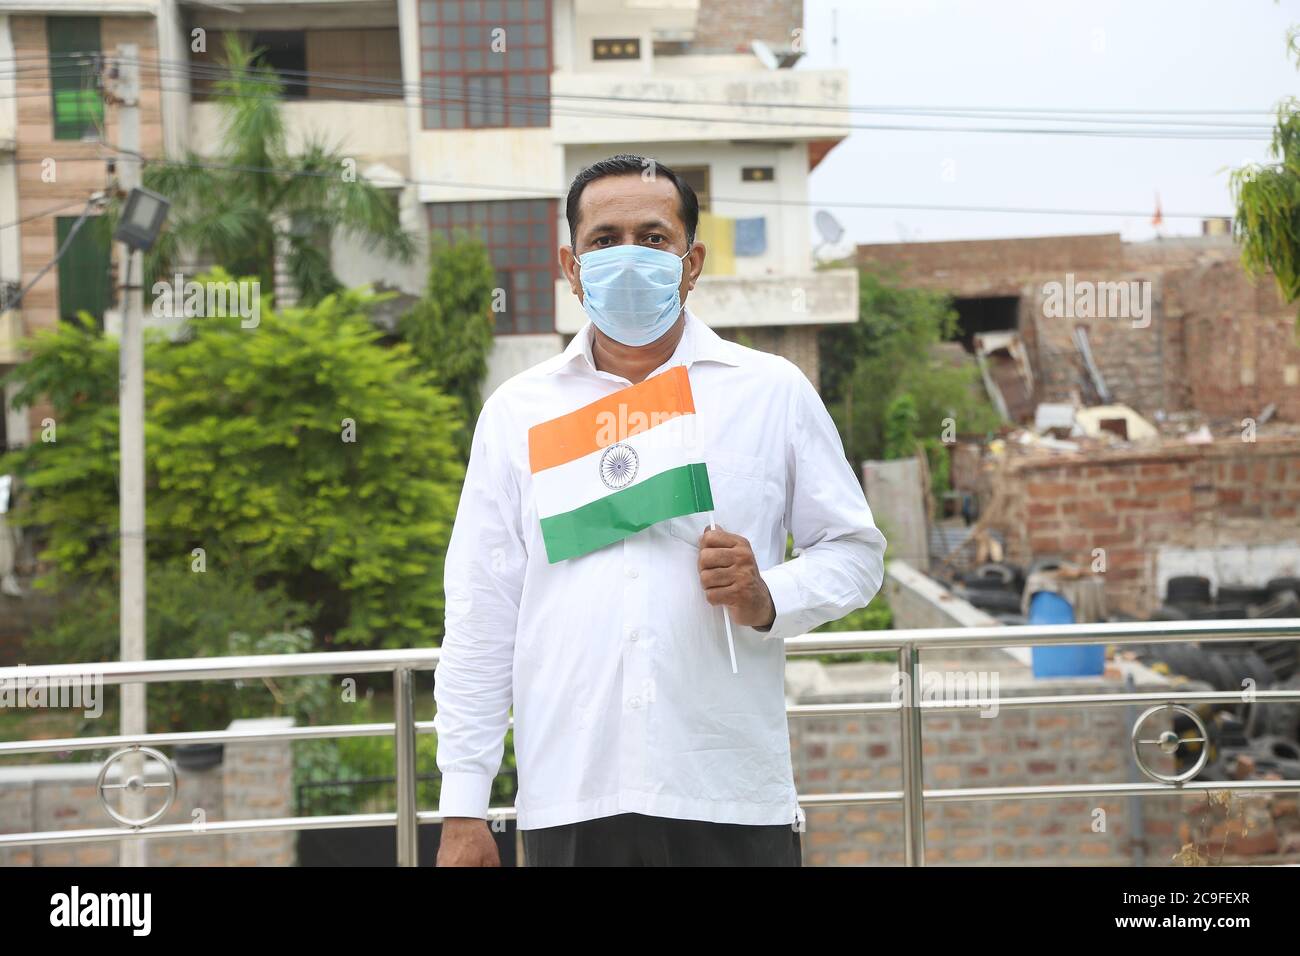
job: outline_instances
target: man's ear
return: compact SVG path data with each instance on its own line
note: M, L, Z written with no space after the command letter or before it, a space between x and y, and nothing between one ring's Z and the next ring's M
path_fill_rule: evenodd
M693 290L701 273L705 262L707 251L705 245L697 240L693 245L687 257L684 262L687 267L685 270L688 283L688 291Z
M562 271L570 286L571 292L582 301L582 295L581 283L578 275L579 265L572 248L567 245L559 247L559 261Z

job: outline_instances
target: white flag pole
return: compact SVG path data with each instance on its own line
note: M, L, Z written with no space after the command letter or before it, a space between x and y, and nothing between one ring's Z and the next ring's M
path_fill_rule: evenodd
M734 646L734 640L728 608L724 604L724 619L726 630L731 667L733 674L738 674L738 670L736 660ZM713 512L709 512L710 530L716 530L716 525Z
M724 605L723 607L725 624L731 668L733 675L738 673L734 647L734 638L728 608ZM709 511L709 526L711 530L716 530L716 523L713 511ZM679 361L677 365L685 366L683 362Z

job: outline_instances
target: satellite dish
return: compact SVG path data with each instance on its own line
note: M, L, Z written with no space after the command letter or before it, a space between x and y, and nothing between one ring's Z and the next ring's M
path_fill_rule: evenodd
M824 243L833 245L839 242L844 234L844 228L832 214L825 210L819 210L815 213L814 220L816 228Z
M764 66L771 70L779 69L780 62L774 52L768 44L761 40L753 40L751 46L752 50L755 55Z

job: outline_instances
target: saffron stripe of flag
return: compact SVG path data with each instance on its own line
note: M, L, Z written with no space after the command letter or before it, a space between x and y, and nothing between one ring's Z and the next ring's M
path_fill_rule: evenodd
M529 453L536 503L549 562L553 563L597 550L666 519L713 509L707 471L695 437L695 408L685 367L676 368L614 393L569 414L536 425L529 431Z
M531 427L529 434L530 469L534 473L589 454L616 440L645 431L676 415L693 415L695 411L686 369L679 365L663 373L613 393L575 411Z

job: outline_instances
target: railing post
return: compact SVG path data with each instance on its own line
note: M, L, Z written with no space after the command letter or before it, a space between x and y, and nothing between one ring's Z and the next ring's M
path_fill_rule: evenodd
M905 866L925 866L925 830L922 749L922 714L920 706L920 683L919 650L914 644L904 644L899 651L899 661L903 699L900 711L901 731L904 844Z
M394 672L394 720L396 811L397 866L418 866L418 832L416 760L416 733L413 702L413 673L410 667L398 666Z

